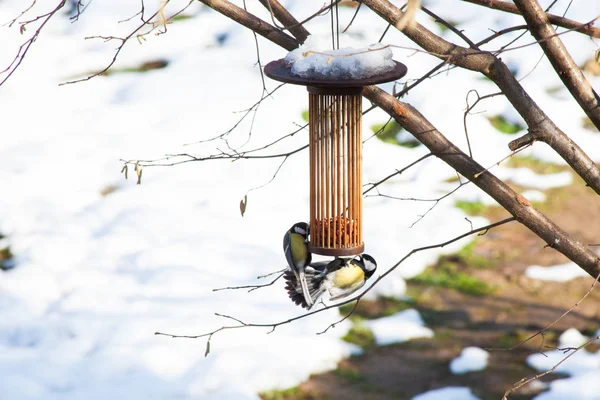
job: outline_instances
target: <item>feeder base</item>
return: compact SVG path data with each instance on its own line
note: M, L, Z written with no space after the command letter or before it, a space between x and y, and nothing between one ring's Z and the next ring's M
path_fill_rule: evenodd
M327 256L346 257L354 256L363 253L365 248L364 243L358 246L349 248L331 248L319 247L313 246L309 244L309 252L315 254Z

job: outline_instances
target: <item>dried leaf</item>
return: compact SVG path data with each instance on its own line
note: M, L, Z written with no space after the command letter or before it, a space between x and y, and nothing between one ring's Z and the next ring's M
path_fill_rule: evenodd
M401 17L394 26L401 31L406 27L410 25L412 26L416 23L415 18L417 12L421 6L421 0L408 0L407 3L406 8Z
M20 33L22 36L25 32L26 30L26 26L24 23L23 25L21 25L20 29Z
M326 63L329 64L333 61L333 57L329 57L329 58Z
M126 181L128 178L128 165L126 164L124 164L123 169L122 167L121 173L124 173Z
M142 169L139 169L137 175L138 173L138 177L137 184L139 185L141 184L142 174Z
M206 345L205 356L206 358L207 356L210 352L210 340L208 340Z
M244 215L246 210L247 202L247 195L245 195L243 199L240 202L240 211L243 218Z
M595 61L599 63L600 63L600 50L596 50L595 55Z

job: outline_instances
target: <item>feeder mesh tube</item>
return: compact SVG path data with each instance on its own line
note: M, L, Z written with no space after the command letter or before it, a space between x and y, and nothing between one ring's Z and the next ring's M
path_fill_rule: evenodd
M317 254L340 256L349 256L361 253L364 249L362 234L362 99L361 93L351 94L318 94L309 92L310 154L310 215L311 233L310 237L311 251Z

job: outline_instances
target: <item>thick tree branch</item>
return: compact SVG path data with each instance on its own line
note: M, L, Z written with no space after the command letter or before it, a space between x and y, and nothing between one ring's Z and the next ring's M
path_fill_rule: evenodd
M531 33L537 41L559 76L572 95L599 131L600 129L600 98L587 80L578 66L577 66L549 21L548 17L544 11L536 0L515 0L515 3L521 12L528 26Z
M593 27L591 23L583 24L577 21L575 21L553 14L546 14L551 24L576 31L594 38L600 38L600 28ZM519 15L522 12L514 4L498 0L462 0L462 1L510 13Z
M552 122L552 121L531 98L503 62L492 54L462 47L449 42L434 34L418 23L406 27L401 31L412 41L439 58L457 66L482 73L497 85L520 115L524 118L529 128L528 139L524 141L527 144L537 140L544 142L553 148L596 193L600 194L600 171L596 165L584 151ZM387 0L361 0L365 4L389 23L393 25L404 15L401 10Z
M477 175L485 169L460 150L438 131L429 121L410 105L399 101L389 94L374 86L369 86L363 91L364 96L375 103L426 146L437 156L493 198L520 222L545 241L549 246L558 250L595 278L600 272L600 258L585 245L575 240L540 212L533 207L529 201L519 194L515 192L503 182L489 172Z
M543 214L534 208L528 200L514 191L488 171L480 175L485 169L448 140L422 115L414 108L408 104L400 102L393 96L374 86L366 86L363 95L385 111L429 149L434 154L491 196L497 201L520 222L540 237L551 247L559 251L586 271L590 276L595 277L600 274L600 258L586 246L572 238ZM241 9L242 12L235 14L235 21L247 27L249 22L258 18ZM225 1L220 1L225 8L233 6ZM368 5L374 0L362 0ZM261 20L261 26L270 25ZM199 0L206 3L211 0ZM283 33L277 31L274 35Z
M284 33L280 30L264 21L249 13L243 9L225 0L199 0L203 3L218 12L237 22L260 35L273 42L290 51L298 47L299 43L292 37Z
M297 20L280 4L278 0L259 0L272 14L275 18L285 26L283 28L288 30L292 35L302 43L303 43L310 34L304 27L301 23L300 25Z

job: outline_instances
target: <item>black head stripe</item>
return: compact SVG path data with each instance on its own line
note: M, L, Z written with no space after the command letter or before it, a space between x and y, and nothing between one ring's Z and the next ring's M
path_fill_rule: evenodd
M310 229L309 224L304 222L300 222L293 225L291 229L291 231L297 234L307 237L309 234Z

